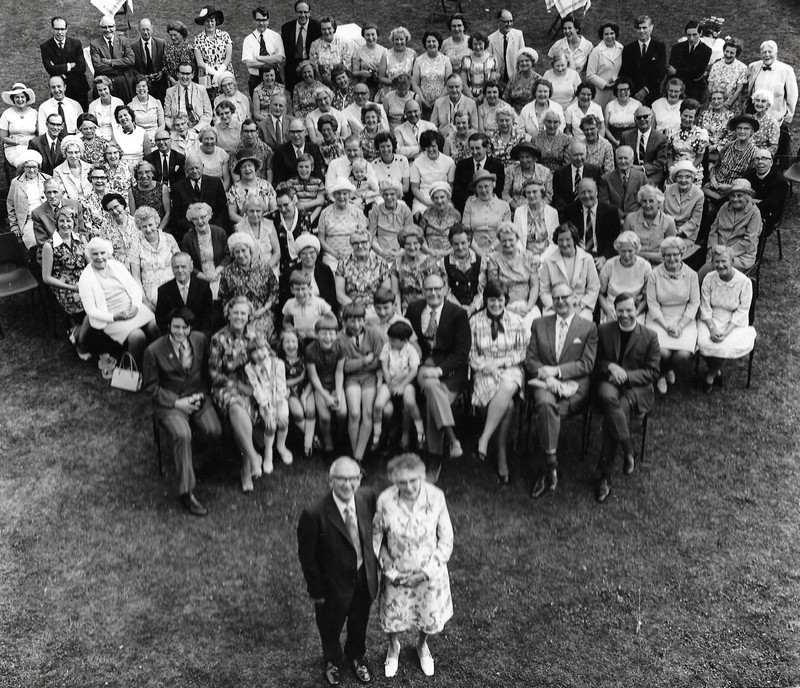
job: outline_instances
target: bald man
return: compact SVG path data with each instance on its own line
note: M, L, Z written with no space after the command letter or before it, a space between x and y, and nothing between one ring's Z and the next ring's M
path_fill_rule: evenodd
M568 147L568 152L570 163L556 169L553 174L553 199L551 204L556 210L561 211L578 198L578 183L585 178L589 178L599 183L602 171L598 166L586 162L587 149L584 141L573 140Z

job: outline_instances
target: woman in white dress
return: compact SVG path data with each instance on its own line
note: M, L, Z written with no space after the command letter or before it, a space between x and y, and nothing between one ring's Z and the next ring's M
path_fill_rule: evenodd
M115 109L116 124L112 127L114 140L122 151L122 162L132 168L142 160L144 156L149 155L151 148L150 140L144 129L136 125L136 117L132 109L126 105L121 105Z
M555 42L548 53L549 57L553 58L557 53L561 52L567 54L569 67L580 74L585 71L589 57L593 47L590 41L581 35L581 24L574 16L569 15L561 19L561 24L564 37Z
M603 266L599 274L600 286L599 302L600 303L600 323L616 321L614 301L620 293L628 293L634 295L637 308L637 320L644 325L647 306L645 291L651 271L650 262L637 255L641 245L638 235L631 231L624 231L614 241L614 248L618 255L611 257Z
M597 90L595 101L603 109L614 97L612 90L621 69L621 58L623 45L616 40L619 33L619 26L613 22L604 22L598 29L598 36L601 40L590 53L586 68L586 80L593 84Z
M19 82L14 84L10 90L2 92L2 101L11 106L0 114L0 140L3 145L6 162L8 167L16 169L22 153L28 147L28 143L37 133L37 122L38 112L30 106L35 102L35 94L33 90L26 87L24 83Z
M89 112L96 118L98 126L97 125L96 135L108 141L113 141L114 137L112 128L115 122L115 112L118 107L124 105L123 101L119 98L112 96L112 89L113 85L111 79L103 75L95 77L93 82L99 97L89 104Z

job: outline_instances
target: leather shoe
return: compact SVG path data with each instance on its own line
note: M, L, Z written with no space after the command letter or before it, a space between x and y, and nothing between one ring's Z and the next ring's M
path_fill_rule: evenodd
M623 459L623 475L629 475L633 473L635 465L635 454L626 454Z
M605 502L610 493L610 484L607 478L603 478L600 482L597 489L596 494L596 499L599 504Z
M324 670L323 675L329 685L334 686L339 685L339 667L332 662L328 661Z
M547 474L541 475L534 484L533 488L531 489L530 496L532 499L536 499L542 496L546 492L555 492L558 482L557 471L554 469Z
M373 675L369 666L363 658L359 659L351 659L351 665L356 677L361 683L367 683L371 682Z
M180 501L184 507L191 515L201 517L206 516L208 512L206 508L195 498L191 491L180 496Z

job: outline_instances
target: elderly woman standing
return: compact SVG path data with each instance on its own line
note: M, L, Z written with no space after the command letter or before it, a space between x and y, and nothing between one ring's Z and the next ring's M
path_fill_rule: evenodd
M383 96L388 94L390 86L394 86L394 79L402 74L408 77L408 83L410 87L414 61L416 57L416 52L407 46L412 36L404 26L394 28L390 33L389 38L393 45L381 58L379 65L378 78L383 90Z
M450 253L449 233L450 229L461 221L461 215L451 202L452 194L450 185L446 182L436 182L430 187L429 192L432 203L430 207L423 212L419 222L419 226L425 236L425 250L430 254L436 257L442 257Z
M552 172L563 165L567 159L567 149L572 139L569 135L559 131L561 124L561 116L555 111L550 110L544 115L544 130L534 136L532 143L541 153L540 162Z
M705 393L713 392L713 386L723 386L722 370L725 360L739 358L753 350L757 331L749 324L749 310L753 296L751 280L735 268L732 252L728 246L716 245L710 250L715 271L709 274L703 282L701 289L698 334L698 350L705 359L708 368L705 378Z
M708 77L709 92L721 91L723 95L723 103L725 108L730 111L732 115L741 113L748 80L747 73L747 66L738 59L742 49L742 42L735 38L729 38L725 40L723 51L723 59L716 62L711 66Z
M641 245L639 238L633 231L623 231L614 241L614 248L617 254L606 261L599 274L600 288L599 298L601 322L608 322L616 320L614 301L620 293L628 293L634 296L637 309L637 318L642 324L647 306L645 291L652 268L647 260L637 255Z
M16 234L24 243L26 248L30 249L36 245L33 229L32 211L45 202L44 183L50 177L41 173L42 156L39 152L31 149L21 152L17 169L17 176L12 178L6 203L9 222L9 229Z
M534 89L536 81L540 79L541 75L534 71L534 67L538 61L538 53L532 48L526 47L519 50L516 61L516 71L509 81L503 94L503 99L511 105L518 115L524 106L534 99Z
M385 676L396 676L400 652L399 634L410 629L418 630L416 649L422 671L427 676L434 675L434 661L427 643L428 636L441 632L453 613L447 565L453 546L453 531L443 491L425 480L425 465L416 454L401 454L390 461L387 468L393 486L384 491L378 499L373 525L373 546L379 553L379 565L384 577L378 605L382 629L390 636L385 665Z
M61 184L65 197L74 200L79 200L81 196L91 193L91 184L88 179L88 175L91 165L81 159L84 153L84 145L80 137L76 135L67 135L61 142L61 152L66 160L54 169L53 175Z
M122 160L123 154L121 147L115 141L111 141L105 146L104 159L104 167L107 174L107 183L108 191L122 194L127 196L133 180L132 167Z
M557 283L568 283L572 288L576 303L576 313L587 320L592 320L600 289L600 284L594 261L589 253L579 247L580 239L579 230L572 222L561 223L554 233L553 240L559 249L545 254L539 268L540 298L543 305L543 316L553 312L552 289Z
M309 50L309 58L316 67L321 79L326 83L331 83L331 71L337 64L351 65L354 47L352 43L336 36L337 23L333 16L325 16L320 18L320 25L321 37L313 41Z
M234 260L222 270L220 281L219 297L224 305L235 296L245 296L254 306L250 323L253 330L269 340L273 336L275 324L272 309L278 298L279 286L273 271L266 263L253 260L255 242L249 234L234 232L227 240L228 251Z
M16 168L22 154L28 147L28 143L37 133L37 124L38 112L30 106L35 103L35 92L23 83L19 82L14 84L10 90L2 92L2 101L11 106L0 114L0 139L2 143L6 162L9 167Z
M510 206L507 202L495 196L494 189L498 176L482 168L474 176L470 186L473 195L468 198L464 208L462 219L462 224L472 230L475 251L485 257L493 250L501 223L510 222L511 218Z
M512 159L519 164L507 166L504 186L503 197L509 204L511 210L515 211L520 207L526 204L525 187L528 181L536 180L543 185L543 200L547 203L552 197L552 172L545 166L539 163L542 157L541 151L530 141L521 141L512 148L510 154Z
M277 235L272 222L268 220L266 216L268 209L264 200L259 197L250 197L245 200L242 209L244 217L234 227L234 232L243 232L250 235L255 242L254 251L254 258L267 263L273 270L275 277L279 277L279 267L281 252Z
M446 274L436 258L422 253L423 241L423 234L420 228L415 225L411 225L400 230L398 241L402 251L399 257L394 261L392 277L392 289L400 298L400 313L405 313L410 303L420 300L424 297L423 284L425 278L431 274L438 274L446 281Z
M416 57L412 72L412 80L413 88L423 108L423 116L428 117L435 101L444 91L445 81L453 71L451 63L447 56L441 53L442 35L437 31L427 30L422 37L422 43L427 51Z
M143 293L141 287L131 275L123 264L112 258L114 250L111 242L95 236L87 244L85 254L89 264L82 272L78 284L81 302L92 329L102 332L117 344L124 345L141 368L144 350L148 342L159 336L154 314L143 302Z
M601 169L603 174L613 171L615 165L613 147L605 136L600 136L601 130L605 133L602 119L593 115L587 115L580 122L580 129L586 148L586 154L585 163L597 166Z
M129 207L134 214L139 207L149 207L154 209L159 217L159 230L165 231L171 218L171 202L169 189L167 184L155 181L155 168L150 162L142 160L135 168L134 173L136 181L131 187L129 193Z
M352 253L350 242L351 234L356 231L366 231L367 224L364 214L354 205L350 201L351 194L355 192L355 187L347 179L337 178L328 191L334 199L334 203L324 208L320 214L318 226L318 235L320 243L325 252L323 259L332 269L336 269L337 261L344 259Z
M135 78L135 96L128 105L134 113L136 123L146 132L152 146L156 131L164 128L164 112L162 103L151 95L150 96L148 77L143 74Z
M489 138L489 147L493 152L493 156L501 162L507 170L512 163L512 151L522 142L528 140L528 136L524 129L518 128L515 124L516 115L510 106L501 106L495 112L497 129Z
M623 231L633 231L638 237L641 243L639 255L654 264L661 262L660 243L666 237L675 236L677 232L673 218L663 212L664 194L656 187L648 184L641 187L637 194L638 210L626 216L623 227Z
M353 230L349 238L352 253L339 259L335 272L336 295L340 306L356 303L363 305L367 310L367 318L375 318L373 302L374 293L379 287L391 287L389 264L373 252L370 247L371 243L369 235L364 229Z
M194 226L185 234L182 244L183 250L191 256L195 268L199 276L208 281L214 298L218 297L221 275L225 267L230 263L231 259L228 249L226 232L221 227L209 224L213 214L212 208L207 203L193 203L187 208L186 219Z
M204 27L203 31L195 36L194 43L194 57L198 67L199 83L206 88L211 103L219 93L219 89L213 86L213 78L221 71L233 71L231 65L233 50L232 40L228 32L216 28L224 23L224 15L222 11L215 9L213 5L206 5L195 19L196 24Z
M112 127L115 122L115 112L117 108L125 104L120 98L111 95L113 86L110 78L104 75L100 75L95 77L93 81L98 97L89 104L88 113L94 116L97 122L97 135L108 141L113 141L114 137Z
M517 207L514 213L514 228L520 244L539 259L552 244L551 238L559 223L558 212L547 203L545 197L545 186L538 178L532 178L523 183L523 195L525 202Z
M116 108L114 112L115 121L112 125L112 129L114 140L122 151L122 162L132 167L140 161L151 152L150 140L144 129L136 125L136 118L132 109L125 104Z
M683 240L686 251L686 259L698 249L696 243L702 219L705 198L701 189L694 183L698 172L697 168L688 160L680 160L670 170L670 179L672 183L667 186L664 195L663 212L673 218L679 238Z
M405 228L413 225L411 211L404 201L400 200L402 190L399 184L391 180L381 180L380 185L380 190L383 203L374 204L368 215L368 226L369 232L372 237L372 249L381 257L390 262L399 257L402 251L398 239L399 233Z
M619 33L619 26L612 22L604 22L598 29L598 36L601 40L594 48L588 58L586 69L586 79L596 87L597 91L595 102L603 109L613 98L612 90L620 71L622 60L622 44L616 40Z
M134 214L134 220L140 235L137 241L133 243L129 256L131 274L142 287L144 294L144 303L152 310L156 308L159 287L172 278L171 260L173 255L179 252L178 245L172 236L163 232L159 227L160 220L157 212L149 206L141 206Z
M275 188L266 180L259 177L257 173L261 166L261 161L255 156L250 155L243 151L239 156L234 167L234 174L238 175L239 179L231 185L227 192L228 212L231 222L235 224L244 220L244 204L246 200L257 197L262 199L266 205L268 213L273 211L277 208Z
M502 485L508 484L509 476L506 447L514 408L514 399L524 384L524 374L521 365L524 359L531 326L525 324L521 315L508 308L509 294L506 285L493 279L483 289L483 308L471 320L472 347L470 351L470 366L473 372L473 389L472 402L474 406L487 409L487 416L483 432L477 440L477 457L484 462L487 458L489 442L499 427L497 439L497 464L498 482Z
M697 115L701 104L696 100L688 98L680 103L680 126L667 132L668 146L668 157L670 166L680 161L690 161L697 170L697 176L695 180L698 187L702 184L703 174L703 161L709 145L709 136L707 131L696 124Z
M661 353L661 373L656 386L661 395L667 393L667 384L675 384L675 367L686 360L695 352L697 343L697 332L696 317L700 301L699 281L696 273L683 263L684 243L677 237L664 238L660 246L663 262L652 270L648 278L646 287L647 309L646 326L657 334Z

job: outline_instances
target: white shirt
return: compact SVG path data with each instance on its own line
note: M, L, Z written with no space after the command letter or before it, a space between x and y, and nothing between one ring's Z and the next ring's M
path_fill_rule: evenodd
M71 134L77 132L77 119L79 115L83 113L83 109L75 100L65 97L61 102L65 120L64 125L64 131ZM40 132L46 132L46 123L47 117L53 114L58 114L58 102L53 97L40 104L38 112L38 128Z
M346 179L350 177L352 165L347 156L342 156L331 161L327 170L325 180L326 187L329 188L334 184L337 178L341 177ZM378 188L378 178L374 169L371 163L367 162L367 182L374 184L375 188Z
M788 65L775 59L768 69L764 68L763 61L752 62L748 67L748 78L749 94L756 90L766 90L773 94L774 102L769 112L780 124L786 118L791 122L798 100L798 88L794 70Z
M438 326L441 320L441 315L444 304L444 302L434 310L428 305L422 310L420 323L421 329L421 335L424 336L430 324L432 315L435 313L436 321Z
M362 108L353 102L341 111L347 122L350 128L351 133L355 134L359 134L364 128L361 118ZM385 109L381 107L380 110L381 116L379 128L384 131L390 131L387 117ZM374 104L370 100L366 104Z
M259 57L260 51L260 35L258 31L254 31L245 37L242 44L242 62L245 63L250 60L255 60ZM285 58L285 52L282 40L280 34L268 28L263 33L264 42L269 56L279 55ZM248 73L255 76L259 75L259 68L248 68Z
M416 125L412 125L408 122L404 122L396 127L394 132L397 142L397 148L396 152L405 156L411 161L420 154L419 137L423 131L434 130L437 128L429 121L420 119ZM416 132L413 131L413 126L417 128Z

